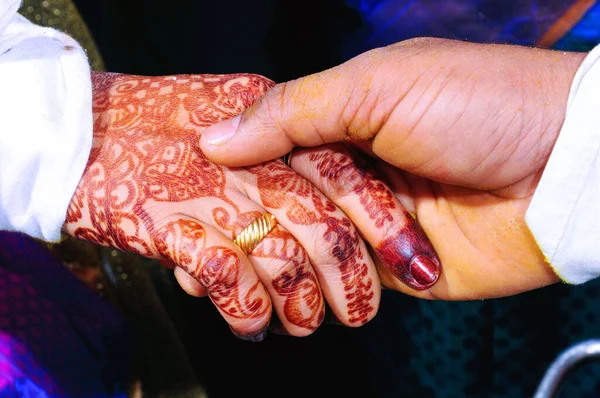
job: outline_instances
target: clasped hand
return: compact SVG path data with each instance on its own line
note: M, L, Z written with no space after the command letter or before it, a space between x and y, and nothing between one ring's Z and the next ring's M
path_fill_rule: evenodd
M401 283L384 267L379 267L382 283L390 288L420 297L453 300L478 299L511 295L545 286L559 280L537 245L526 223L525 216L565 119L570 88L575 75L586 54L507 45L479 44L431 38L416 38L367 52L332 69L276 86L238 117L209 127L201 137L200 147L210 160L229 166L246 166L275 158L295 148L291 167L302 174L306 167L301 163L322 145L342 141L387 164L383 176L406 208L414 214L427 234L441 260L443 271L438 282L428 290L414 290Z
M173 267L180 283L187 292L197 296L208 295L237 336L254 341L263 339L274 309L284 329L292 335L303 336L312 333L323 321L326 301L339 321L350 326L361 326L376 315L380 298L380 281L370 247L391 273L415 289L426 289L438 279L440 263L427 238L390 189L369 170L366 162L359 168L348 146L337 144L323 147L293 158L294 171L279 159L244 168L232 168L218 165L208 160L198 147L199 137L207 126L235 116L251 105L273 85L271 81L256 75L190 75L151 77L98 73L93 75L94 140L89 162L69 207L64 231L78 238L156 259ZM278 225L247 255L231 241L247 226L264 213L275 215Z
M435 39L415 39L367 52L331 70L279 85L256 75L144 77L106 74L94 76L94 145L90 160L70 207L64 230L80 238L172 263L181 286L192 295L208 295L237 335L250 340L261 340L274 310L287 332L298 337L312 333L324 319L325 301L342 324L359 327L374 317L379 305L381 285L421 298L460 300L507 296L559 281L528 231L524 216L563 122L570 83L584 55L512 46L482 45ZM264 212L274 215L279 223L247 256L231 241ZM294 148L289 166L278 158Z

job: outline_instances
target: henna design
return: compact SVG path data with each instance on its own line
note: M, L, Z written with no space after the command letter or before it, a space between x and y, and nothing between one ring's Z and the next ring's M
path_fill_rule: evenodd
M268 310L266 303L259 297L253 297L260 283L258 279L241 300L237 296L230 293L233 291L237 292L239 280L238 276L240 268L240 261L236 254L230 249L219 247L212 247L203 252L200 263L204 264L201 275L195 275L201 284L209 288L209 295L213 301L224 313L237 318L249 318L263 316Z
M367 162L363 160L360 168L351 155L345 150L338 150L328 149L309 154L309 161L314 164L321 177L326 179L332 188L338 190L333 194L337 197L352 194L357 196L364 210L374 222L375 227L381 230L391 229L395 220L391 212L397 209L396 200L393 193L373 172L369 171ZM431 243L417 221L412 218L408 213L403 212L407 221L399 233L380 242L375 249L376 253L386 267L399 279L413 288L420 290L431 287L439 278L440 262Z
M222 312L234 317L259 317L270 309L256 294L258 282L241 297L237 286L241 264L235 253L224 247L207 247L205 232L199 223L176 218L181 216L167 212L161 203L172 204L203 198L216 199L224 205L213 208L212 212L218 225L228 231L239 231L255 218L256 212L240 213L239 208L226 196L226 189L232 185L228 178L236 172L209 162L196 146L202 128L223 119L236 116L274 84L267 79L253 75L185 75L165 77L145 77L114 74L93 74L94 142L87 167L68 209L65 229L81 239L154 258L165 257L184 267L208 288L211 298ZM320 312L321 295L314 277L300 267L308 263L302 248L296 248L289 259L296 267L273 282L276 290L286 297L285 306L293 323L310 328L317 327L305 318ZM194 269L195 264L203 264L202 269ZM300 296L306 303L295 303ZM288 233L287 241L294 240Z
M297 242L290 233L276 226L253 252L253 256L264 258L274 258L291 265L286 271L279 274L273 281L273 287L279 295L285 297L284 310L289 322L297 326L311 330L315 330L321 323L325 314L325 310L319 285L314 273L309 271L310 262L307 254L303 247Z
M269 309L267 303L255 294L259 284L258 280L251 288L241 299L238 285L241 266L240 261L235 252L227 248L214 246L210 247L206 244L206 234L202 225L193 220L181 220L167 224L162 234L155 241L158 253L164 257L170 259L183 268L205 286L212 301L223 313L235 318L247 318L263 316ZM194 268L194 264L204 264L200 269Z
M234 317L262 316L268 309L265 302L253 296L258 283L240 299L237 284L240 263L234 253L224 248L206 247L204 231L200 224L181 221L160 226L164 233L158 237L152 236L158 227L157 222L147 209L155 202L177 202L206 197L219 198L225 205L213 208L212 214L218 226L234 234L252 222L260 214L256 212L243 213L226 197L227 176L231 171L208 161L196 147L197 129L240 112L272 84L265 79L250 75L228 76L184 76L160 78L129 77L110 74L94 76L94 144L87 170L69 208L67 226L74 226L74 235L97 243L148 256L163 256L182 266L206 286L212 299L222 312ZM294 249L280 251L277 258L295 265L291 269L272 281L275 291L285 298L284 309L289 322L314 331L321 323L324 311L321 293L313 274L302 268L310 264L305 251L289 233L283 231L276 237ZM252 253L257 256L274 257L274 250L265 252L269 240L265 239L261 245L264 251ZM193 264L205 264L201 271L192 269Z
M393 222L392 210L397 208L393 193L378 179L364 168L357 167L354 160L349 154L332 150L327 150L309 154L309 161L314 164L321 177L331 182L331 186L337 188L336 197L344 196L350 193L357 195L364 209L377 228L382 229L387 224Z
M366 323L369 316L374 309L371 305L370 302L374 295L372 288L372 281L368 276L368 265L363 261L359 262L353 254L358 251L358 236L348 219L340 220L329 216L326 221L329 227L324 237L328 243L334 243L333 255L340 261L340 269L342 277L342 281L346 288L346 297L348 301L349 315L349 323Z
M292 222L302 225L312 225L319 224L327 226L321 238L331 247L331 257L338 261L341 278L345 288L348 310L349 322L355 324L362 324L366 323L375 309L370 302L374 295L372 279L368 276L368 264L356 255L359 251L358 242L358 235L349 220L335 215L337 208L334 203L320 194L313 185L292 171L281 162L276 161L247 169L252 173L256 175L262 201L265 206L271 208L285 208L288 219ZM310 199L310 206L303 204L298 198Z
M284 312L288 321L292 324L310 330L316 330L322 322L325 312L320 288L315 276L310 270L310 261L305 250L290 233L276 226L252 252L252 256L259 258L276 259L285 264L290 264L291 268L275 277L272 281L272 286L279 295L285 298L284 305ZM222 228L233 232L241 230L262 214L258 212L241 213L237 218L237 222L233 223L229 220L229 212L220 207L213 210L213 215L218 225Z

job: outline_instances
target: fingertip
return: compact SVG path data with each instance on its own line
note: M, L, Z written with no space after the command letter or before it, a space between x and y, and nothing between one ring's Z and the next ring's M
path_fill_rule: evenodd
M188 294L194 297L204 297L208 295L206 288L184 270L180 267L175 267L174 271L174 275L181 288Z
M279 318L276 313L273 313L271 320L268 327L268 332L272 334L299 338L306 337L312 335L317 329L321 324L324 316L320 316L316 327L305 328L294 325L287 322L287 327ZM323 307L323 314L325 313L324 306Z
M201 143L205 143L205 146L210 147L220 147L227 144L236 134L241 120L241 115L239 115L230 119L224 120L210 126L205 129L200 139Z
M399 279L386 267L381 263L378 269L382 285L382 289L394 291L421 299L430 300L435 300L436 296L433 292L439 292L440 282L443 278L430 288L422 290L420 289L415 289Z
M416 221L407 215L407 222L404 228L393 235L381 241L378 246L374 248L376 254L383 265L400 281L414 290L427 290L434 286L439 279L442 271L441 263L431 243Z
M242 332L238 330L232 326L230 326L230 329L235 336L241 340L246 341L252 342L256 343L261 342L267 337L267 329L262 329L256 332Z
M269 325L273 316L272 308L270 305L268 310L266 313L262 313L259 317L253 317L245 319L232 319L228 320L229 327L233 334L241 340L255 342L259 342L265 339Z
M283 132L266 128L262 126L252 127L252 121L247 122L243 128L237 126L238 120L231 119L210 126L204 130L199 141L199 146L204 155L211 161L225 166L234 167L250 166L278 158L289 152L294 147L292 143Z

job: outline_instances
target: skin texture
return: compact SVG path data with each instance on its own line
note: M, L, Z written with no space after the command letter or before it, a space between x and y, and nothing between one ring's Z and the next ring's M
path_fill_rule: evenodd
M276 86L240 116L208 128L199 142L208 159L231 166L249 165L283 155L295 147L292 163L294 169L318 186L322 175L294 162L299 158L319 156L332 148L322 145L339 142L362 153L353 157L355 162L368 162L392 191L394 196L418 221L428 236L444 267L440 279L430 290L418 291L398 282L392 268L379 266L382 283L388 287L416 296L433 299L477 299L510 295L544 286L559 281L527 228L524 217L563 122L572 78L586 54L560 52L515 46L475 44L441 39L421 38L406 41L365 53L335 68ZM373 245L381 262L393 262L394 254L402 251L383 243ZM331 198L337 205L346 209L338 199Z
M441 264L433 247L417 222L405 211L404 207L388 186L382 182L368 163L354 155L352 150L346 146L337 144L322 146L318 150L305 154L295 151L291 159L291 166L301 175L308 179L339 206L345 213L350 215L356 226L366 241L373 247L382 265L399 281L416 290L423 290L432 286L440 276Z
M270 80L254 75L190 75L151 77L99 73L93 75L94 140L89 161L69 207L64 231L78 238L156 259L174 270L178 281L187 292L197 296L208 295L237 336L252 341L262 341L273 310L287 333L300 337L312 333L324 320L326 299L335 317L347 326L360 326L374 317L379 306L380 284L375 266L364 241L348 216L312 184L279 160L243 169L220 166L209 161L198 148L197 142L205 128L213 123L236 116L274 85ZM273 214L279 223L247 257L232 241L238 233L265 211ZM387 206L385 201L372 197L370 207Z

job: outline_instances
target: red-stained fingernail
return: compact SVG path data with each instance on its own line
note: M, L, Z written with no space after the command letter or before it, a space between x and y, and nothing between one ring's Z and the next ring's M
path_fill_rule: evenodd
M412 277L421 285L425 288L432 286L436 282L439 277L439 268L435 262L428 257L424 255L415 255L411 261L409 267L409 271Z
M407 223L401 231L395 236L391 236L379 244L375 251L381 261L392 273L397 278L405 284L416 290L422 290L432 287L437 281L441 273L441 264L431 243L417 221L407 214Z
M240 339L245 341L256 342L261 342L265 339L267 334L267 330L265 329L260 331L256 333L248 334L250 333L243 333L238 331L234 328L230 326L230 328L233 334Z

